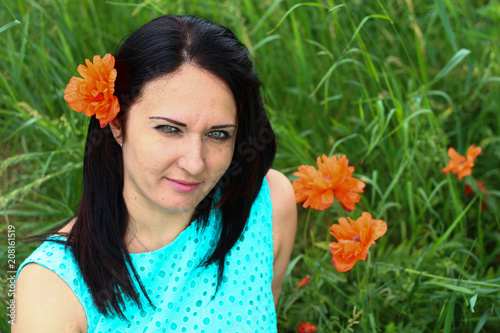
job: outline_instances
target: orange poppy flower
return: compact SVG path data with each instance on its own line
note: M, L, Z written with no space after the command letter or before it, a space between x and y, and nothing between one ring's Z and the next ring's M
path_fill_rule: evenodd
M339 224L332 225L331 229L331 233L338 241L330 243L330 251L333 256L332 263L339 272L345 272L350 270L358 260L365 260L369 249L371 245L375 244L375 240L379 238L385 234L387 230L387 224L381 220L372 219L371 213L363 212L361 217L355 221L350 218L347 219L342 217L338 219Z
M101 128L105 126L116 117L120 109L119 103L117 98L114 94L114 88L117 72L114 68L115 60L111 54L107 54L101 59L100 55L93 56L93 63L86 59L85 61L87 66L81 65L78 66L78 71L82 78L72 77L66 88L64 98L70 107L77 112L82 112L88 117L95 116L99 119Z
M458 154L455 149L450 147L448 150L448 156L451 158L446 167L441 170L445 174L448 172L455 174L459 173L457 174L460 181L464 176L471 175L472 171L472 167L474 167L474 162L476 158L482 151L481 147L475 147L472 144L468 149L467 153L467 157Z
M297 203L304 201L303 208L310 207L317 210L322 210L326 209L337 199L341 205L346 211L353 211L356 203L360 200L363 189L365 184L352 176L355 167L348 165L348 161L345 155L340 157L327 157L324 153L321 158L317 157L318 171L314 166L306 165L299 166L298 171L293 174L300 179L294 180L292 184L294 189Z
M305 322L300 324L299 324L297 328L299 333L312 333L317 332L318 328L314 325L309 322Z
M310 281L311 278L308 274L306 277L302 279L300 283L294 288L294 290L298 290L300 288L304 286Z

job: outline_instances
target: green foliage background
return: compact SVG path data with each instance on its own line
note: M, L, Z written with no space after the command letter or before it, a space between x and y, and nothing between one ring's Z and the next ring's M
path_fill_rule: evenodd
M69 109L63 99L64 88L80 63L96 54L114 53L122 38L155 17L168 13L198 15L230 27L250 49L262 80L267 107L280 142L275 167L291 179L299 164L314 164L317 155L345 154L356 169L355 176L368 184L357 209L348 215L336 202L328 211L317 212L299 207L299 232L277 311L280 332L296 332L298 323L310 321L323 332L495 332L500 325L500 220L498 215L500 142L500 4L498 0L367 0L336 1L248 0L233 1L163 0L136 1L4 0L0 5L0 213L2 217L0 257L0 306L5 309L8 303L6 226L16 226L16 262L17 266L35 247L20 238L50 230L74 214L81 192L81 174L84 138L88 120ZM388 232L371 249L367 262L358 262L352 271L339 274L331 264L328 243L334 240L328 229L341 216L359 217L364 210L388 223ZM463 155L472 143L483 147L472 173L461 182L454 176L440 173L448 159L446 151L451 146ZM311 281L298 291L293 289L304 276L311 275ZM1 332L8 332L6 311L0 322ZM474 189L475 195L464 195L465 182ZM479 190L476 179L485 183L487 195Z

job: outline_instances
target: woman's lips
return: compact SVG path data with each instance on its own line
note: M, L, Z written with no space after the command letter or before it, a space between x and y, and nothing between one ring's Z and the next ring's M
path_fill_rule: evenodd
M187 182L179 180L166 178L169 183L177 190L183 192L188 192L192 191L198 187L201 183L197 183Z

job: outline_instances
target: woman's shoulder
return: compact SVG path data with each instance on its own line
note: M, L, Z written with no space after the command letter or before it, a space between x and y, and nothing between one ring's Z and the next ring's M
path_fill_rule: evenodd
M73 226L76 221L76 217L75 217L71 219L70 219L68 223L62 228L57 232L59 233L69 233L72 229Z
M282 242L287 242L286 246L289 248L294 241L297 223L297 213L294 190L290 182L287 177L277 170L271 169L266 176L270 192L270 195L272 203L273 215L272 214L273 225L274 243L278 242L278 246L283 246Z
M30 262L24 266L18 275L16 283L15 299L16 309L16 321L12 328L12 333L21 332L87 332L87 322L85 312L83 308L71 287L58 275L50 269L34 262Z
M18 276L24 267L32 263L38 263L39 265L52 271L59 275L71 277L71 275L77 275L78 271L71 271L72 266L77 266L70 248L71 247L66 246L66 238L58 234L67 227L65 227L55 234L48 237L23 261L18 270ZM67 271L67 275L63 273Z
M272 204L273 214L272 218L273 224L273 249L274 255L272 288L275 304L277 307L279 295L286 271L292 252L295 240L297 225L297 211L294 190L289 180L280 172L271 169L266 176L269 185Z
M71 251L65 246L63 237L50 236L20 265L16 279L16 290L15 294L16 304L16 325L12 325L12 332L86 332L87 326L85 311L76 294L78 290L77 286L81 284L76 266L72 257ZM58 232L69 232L72 226L71 221Z
M294 191L292 186L290 182L287 177L280 172L271 168L265 177L268 183L273 209L273 221L274 223L274 218L278 218L294 216L296 215L296 207Z

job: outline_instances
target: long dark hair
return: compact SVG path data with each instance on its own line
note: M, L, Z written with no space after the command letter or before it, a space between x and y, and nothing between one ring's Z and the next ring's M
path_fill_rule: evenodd
M126 39L115 56L117 73L115 93L121 103L119 116L124 130L129 107L140 97L144 84L158 77L174 72L185 64L192 64L209 71L227 83L236 99L238 126L234 154L230 166L217 185L197 207L196 214L199 229L206 226L212 209L219 208L221 228L220 238L214 250L203 262L204 266L218 264L217 290L223 278L225 258L244 230L253 203L260 189L265 175L271 166L276 152L275 138L266 114L260 92L261 83L255 71L247 49L229 29L214 23L191 16L167 16L160 17L141 27ZM123 197L123 164L121 147L115 140L108 126L101 129L98 120L91 118L86 141L83 174L84 191L74 226L68 235L66 244L71 248L98 310L107 316L114 312L123 318L124 296L128 296L142 308L139 293L134 286L133 279L137 280L142 292L154 307L131 261L124 239L127 228L127 211ZM131 267L131 275L127 267Z

